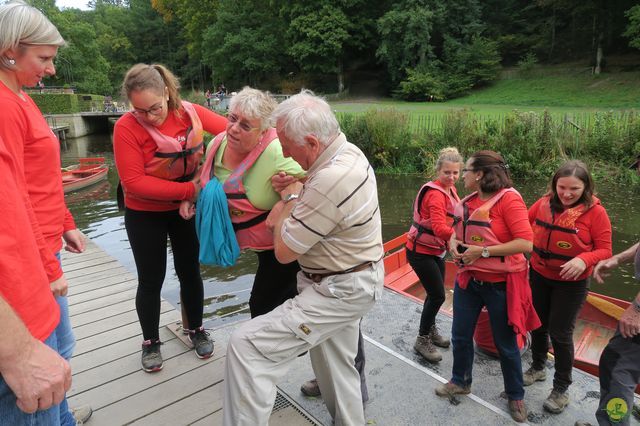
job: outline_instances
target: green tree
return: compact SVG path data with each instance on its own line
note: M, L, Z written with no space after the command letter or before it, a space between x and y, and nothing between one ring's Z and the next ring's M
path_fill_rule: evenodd
M635 48L640 49L640 5L636 5L631 8L625 12L625 16L628 18L629 22L624 33L625 37L629 38L629 45Z

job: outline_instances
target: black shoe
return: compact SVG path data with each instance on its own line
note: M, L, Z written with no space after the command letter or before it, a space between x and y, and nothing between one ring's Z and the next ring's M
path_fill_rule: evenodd
M214 349L214 345L213 341L209 337L209 333L205 330L203 326L197 329L189 332L189 339L194 346L194 350L198 358L205 359L211 357L213 353Z
M158 340L155 341L147 340L142 343L142 358L141 356L142 367L145 372L153 372L160 371L163 367L163 361L160 349L160 345L163 344Z

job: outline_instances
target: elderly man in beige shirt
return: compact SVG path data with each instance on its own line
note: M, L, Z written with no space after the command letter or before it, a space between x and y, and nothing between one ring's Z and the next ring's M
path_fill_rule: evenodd
M286 372L298 355L308 350L323 398L336 425L361 425L365 424L359 373L353 365L357 350L360 318L369 311L382 292L384 277L381 225L375 175L364 154L340 132L339 125L328 104L307 90L281 103L274 113L278 135L285 155L293 158L308 172L304 186L297 181L282 191L283 200L275 206L268 221L273 228L276 258L283 264L298 260L302 270L298 275L298 295L267 314L253 319L239 327L231 337L227 351L224 393L223 425L267 425L276 393L276 383Z

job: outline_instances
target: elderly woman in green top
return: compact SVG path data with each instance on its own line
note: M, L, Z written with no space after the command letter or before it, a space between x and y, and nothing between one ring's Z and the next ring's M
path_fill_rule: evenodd
M302 169L292 158L284 158L281 146L271 122L271 115L278 103L268 94L248 86L231 98L226 131L218 135L209 145L206 159L201 172L201 186L205 186L208 181L215 178L220 182L227 197L230 216L240 248L254 250L258 258L258 266L249 303L252 318L267 313L288 299L297 295L296 275L299 270L297 262L283 265L276 260L273 248L273 235L264 225L269 212L280 198L280 194L272 188L271 177L281 172L298 177L305 175ZM194 214L190 204L185 202L180 208L185 217Z

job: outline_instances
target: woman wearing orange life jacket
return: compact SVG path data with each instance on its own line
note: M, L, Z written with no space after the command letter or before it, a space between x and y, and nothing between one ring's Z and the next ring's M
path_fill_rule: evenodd
M454 226L455 232L449 244L452 256L459 262L459 268L454 289L452 339L454 361L451 381L436 389L436 395L444 397L470 393L474 352L473 335L478 317L483 306L488 310L495 344L500 354L500 361L509 408L512 418L519 422L526 421L527 411L523 400L524 393L520 353L515 334L540 326L531 302L531 295L527 280L527 263L523 254L531 251L533 234L528 220L526 206L520 195L512 186L505 163L500 155L492 151L479 151L469 158L463 170L464 187L475 192L464 198L456 207L454 213L459 222Z
M202 326L203 306L203 283L200 275L199 246L193 219L186 221L178 214L179 202L196 198L199 191L197 169L204 151L203 130L215 134L222 132L226 124L226 119L201 106L181 101L178 90L179 84L175 76L162 65L136 64L128 71L123 81L123 91L132 106L132 111L122 116L114 127L114 155L125 197L125 226L136 264L138 275L138 288L136 298L136 308L143 333L142 356L142 369L147 372L159 371L163 366L159 338L160 294L166 271L167 249L167 236L171 243L175 269L180 283L180 294L189 324L189 337L199 358L208 358L213 352L213 344Z
M612 257L612 234L610 221L604 208L593 194L594 184L585 164L573 159L561 166L552 178L549 192L533 204L528 212L534 233L534 248L530 263L530 277L534 306L542 322L542 326L532 333L532 365L524 374L524 386L546 379L545 365L550 336L554 351L555 372L552 391L542 406L551 413L560 413L569 402L567 390L572 381L572 366L574 358L573 331L578 313L585 301L588 291L588 278L597 262Z
M435 168L437 178L423 185L419 191L413 206L413 221L409 231L406 252L407 259L427 292L420 321L419 334L413 348L430 362L439 362L443 357L433 345L448 348L451 342L440 334L435 323L436 316L445 299L444 280L445 265L444 259L452 233L454 206L460 201L455 187L463 160L456 148L449 147L441 150Z

